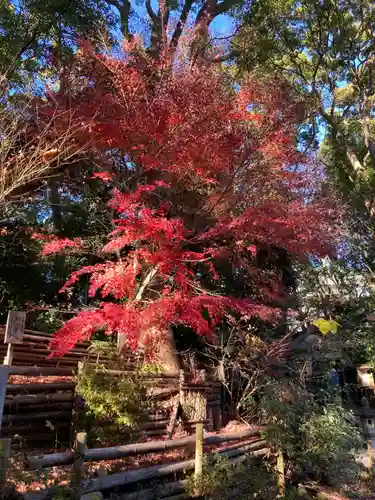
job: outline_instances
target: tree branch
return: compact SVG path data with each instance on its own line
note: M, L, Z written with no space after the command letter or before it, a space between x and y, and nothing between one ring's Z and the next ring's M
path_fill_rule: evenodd
M121 4L116 0L107 0L107 3L113 6L119 10L120 12L121 8Z
M108 4L109 4L115 7L118 11L120 15L120 21L121 25L122 33L125 38L129 38L129 23L130 5L130 1L128 0L123 0L123 4L122 2L121 4L119 0L106 0Z
M185 0L185 1L180 17L173 34L171 39L170 46L171 52L174 53L177 48L178 43L182 33L185 24L190 11L193 4L194 0Z
M134 302L138 302L142 300L142 297L145 291L152 281L156 274L158 270L157 266L153 266L148 272L145 278L141 284L134 299ZM121 354L124 348L125 344L125 336L123 335L118 335L117 344L118 354Z
M146 0L145 3L146 9L149 16L153 22L157 21L157 16L153 10L151 5L151 1L150 0Z
M363 128L365 143L372 161L373 166L375 166L375 144L371 133L370 124L370 108L369 101L367 97L365 97L363 116Z
M218 54L209 59L211 63L221 63L232 59L239 56L242 52L238 49L233 49L229 52L224 54Z
M137 302L141 300L144 292L147 287L151 282L158 271L157 266L155 266L150 269L140 287L138 291L134 300L134 302Z
M214 17L228 11L233 5L233 0L225 0L221 2L216 4L214 10L213 15L214 13Z
M336 142L342 147L343 147L347 158L355 173L363 169L363 166L356 154L349 145L345 137L345 135L340 132L338 123L336 121L333 116L333 113L328 114L324 108L322 104L319 105L319 111L321 115L331 127L335 133L336 137ZM322 101L321 96L317 90L313 89L314 93L321 103Z

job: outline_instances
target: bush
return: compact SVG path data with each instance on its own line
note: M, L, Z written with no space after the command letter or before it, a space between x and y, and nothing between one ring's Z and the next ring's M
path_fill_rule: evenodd
M352 415L341 407L336 405L331 405L322 409L320 413L312 413L307 420L301 427L301 431L305 441L303 452L299 458L303 460L302 465L317 478L326 479L332 484L336 483L339 484L343 481L351 481L355 480L360 471L359 467L356 463L354 453L356 449L360 448L363 443L358 429L353 424Z
M276 496L275 480L272 471L268 465L264 463L255 463L249 460L235 466L231 465L227 458L218 455L214 457L211 463L206 460L204 463L202 475L197 479L193 476L189 477L186 489L187 493L193 497L198 496L203 499L227 500L232 499L242 500L254 498L265 500L273 500Z
M274 394L265 396L262 401L262 422L276 424L273 430L268 433L268 437L273 444L283 450L292 482L310 479L321 481L334 486L355 480L360 472L360 468L356 462L355 454L364 444L351 412L345 410L335 399L335 395L324 391L319 394L313 394L306 391L300 391L293 402L285 402L275 389Z
M128 432L136 427L140 419L149 413L150 403L145 386L141 378L136 373L126 373L116 376L110 375L105 367L85 369L80 375L77 384L77 392L84 399L85 409L85 425L91 441L93 434L96 441L110 440L110 436L122 431Z

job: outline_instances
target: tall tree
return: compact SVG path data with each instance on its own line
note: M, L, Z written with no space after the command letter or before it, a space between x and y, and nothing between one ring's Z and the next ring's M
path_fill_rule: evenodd
M331 238L328 207L315 200L314 192L305 176L304 158L295 147L295 121L299 111L289 87L268 88L251 81L244 83L238 92L227 86L224 78L215 69L183 67L172 71L173 61L167 68L150 57L140 57L132 55L116 59L89 51L83 54L90 72L87 85L67 99L60 95L62 106L70 105L83 124L89 123L92 145L104 167L95 175L114 187L110 205L116 214L110 241L97 251L101 262L73 273L64 290L79 282L81 276L90 274L90 294L97 302L101 296L104 301L96 309L83 312L65 324L55 337L54 345L63 353L82 338L89 338L97 328L111 334L117 332L125 336L127 344L132 348L151 342L160 357L167 356L171 368L171 325L185 323L198 335L210 336L228 311L240 321L253 316L268 319L277 311L273 308L284 295L277 270L257 269L256 255L257 247L274 245L295 256L312 252L322 255L328 251ZM85 248L85 243L64 238L45 242L44 254ZM123 170L126 180L122 191L118 190L111 166L111 154L118 150L124 159ZM237 279L241 286L232 287L233 279Z
M243 0L206 0L202 1L190 0L177 1L173 0L161 0L152 5L150 0L139 2L128 0L107 0L108 4L114 7L120 21L121 31L125 39L132 40L134 35L138 33L140 29L148 37L147 50L148 54L155 58L159 58L163 56L174 56L178 50L180 42L184 40L184 35L188 34L188 42L183 41L189 45L190 58L194 61L199 61L207 64L219 58L225 58L225 56L213 46L210 31L211 24L218 16L230 13L243 4Z
M331 177L350 201L362 214L371 217L374 212L375 192L374 87L374 48L375 10L372 2L365 0L310 0L282 2L268 0L253 2L242 14L242 27L234 43L240 67L263 73L280 73L289 80L310 103L310 112L301 134L307 147L321 142L320 154Z
M0 0L0 76L2 85L10 85L15 89L35 88L39 76L47 77L51 76L51 60L59 60L60 67L66 62L68 57L76 45L79 37L83 36L88 37L93 36L105 26L110 26L113 20L106 1L80 1L70 0L66 2L61 2L57 0L49 0L42 2L31 0L23 0L15 2L8 0Z

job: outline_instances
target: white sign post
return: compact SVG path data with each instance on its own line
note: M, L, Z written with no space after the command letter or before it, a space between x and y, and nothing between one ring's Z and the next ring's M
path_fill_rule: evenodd
M24 327L25 327L26 312L22 311L9 311L7 320L4 343L8 344L7 354L4 360L3 364L6 365L11 366L12 362L13 352L13 344L23 344Z
M23 343L24 326L25 327L26 312L20 311L9 311L6 327L4 343L8 343L7 355L4 360L3 366L0 366L0 428L1 428L4 404L8 380L9 370L12 362L13 350L13 345Z

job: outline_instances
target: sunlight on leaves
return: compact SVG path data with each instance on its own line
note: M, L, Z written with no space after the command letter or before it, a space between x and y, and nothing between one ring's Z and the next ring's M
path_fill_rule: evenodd
M336 321L332 320L327 320L323 318L318 318L311 323L318 328L323 335L325 335L328 333L333 333L333 334L337 333L337 330L340 325Z

